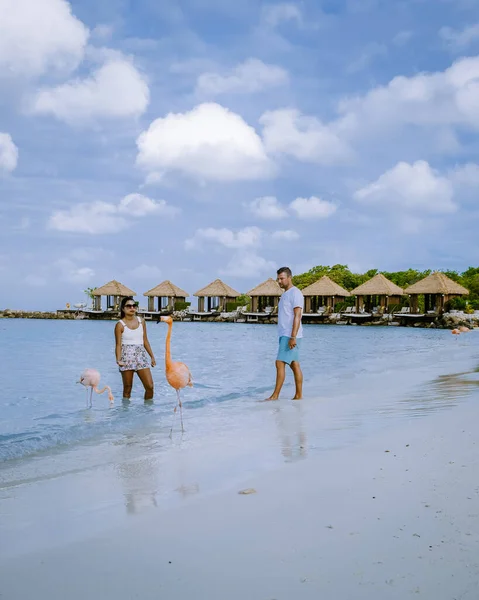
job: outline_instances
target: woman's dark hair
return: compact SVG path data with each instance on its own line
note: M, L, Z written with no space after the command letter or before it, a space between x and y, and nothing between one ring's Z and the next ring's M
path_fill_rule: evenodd
M121 318L124 318L125 316L124 307L127 302L131 300L132 301L136 304L138 304L134 299L133 297L129 296L122 298L122 299L120 307L120 314Z

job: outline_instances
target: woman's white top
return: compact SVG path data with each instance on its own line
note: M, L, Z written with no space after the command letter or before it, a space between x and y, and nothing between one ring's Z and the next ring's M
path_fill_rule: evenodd
M118 321L123 325L124 329L122 333L122 337L121 341L122 345L143 345L144 341L142 320L138 317L137 318L139 324L137 328L131 329L127 326L123 320Z

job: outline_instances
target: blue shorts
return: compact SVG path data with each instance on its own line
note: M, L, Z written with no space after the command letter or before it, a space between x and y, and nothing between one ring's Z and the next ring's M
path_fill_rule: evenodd
M289 365L294 361L299 362L299 350L301 343L301 338L296 338L296 345L294 349L289 349L289 343L290 337L286 336L281 336L279 339L279 347L277 357L276 359Z

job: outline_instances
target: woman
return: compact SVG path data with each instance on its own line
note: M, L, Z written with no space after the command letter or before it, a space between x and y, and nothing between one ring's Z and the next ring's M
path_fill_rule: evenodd
M151 366L155 367L156 361L148 340L145 322L135 314L139 304L131 297L122 298L120 310L122 319L115 325L116 355L116 361L122 376L123 384L123 398L130 399L134 374L136 371L145 389L144 400L152 400L154 392L154 386L147 354L151 357Z

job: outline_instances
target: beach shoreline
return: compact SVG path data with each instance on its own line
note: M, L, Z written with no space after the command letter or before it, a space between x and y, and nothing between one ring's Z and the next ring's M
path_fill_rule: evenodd
M185 598L276 600L331 598L363 600L399 600L414 596L444 600L477 598L479 576L477 503L479 487L475 480L479 458L474 425L479 417L476 395L468 401L435 414L396 422L394 426L338 449L329 449L304 460L285 464L266 473L257 473L226 489L186 497L180 505L161 507L141 513L112 529L99 533L92 527L85 539L4 558L0 561L0 592L9 600L63 596L70 599L114 597L118 600L134 599ZM254 490L251 494L238 494L243 489ZM85 528L90 527L85 513Z

